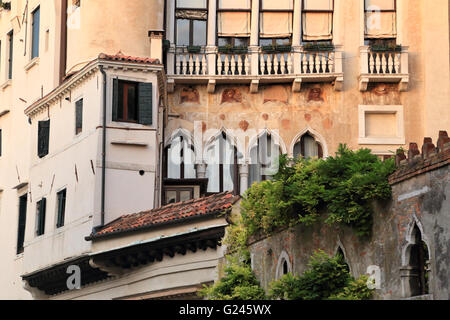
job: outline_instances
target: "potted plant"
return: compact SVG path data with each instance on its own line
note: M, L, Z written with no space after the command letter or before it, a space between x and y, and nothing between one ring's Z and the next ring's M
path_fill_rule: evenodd
M248 53L248 47L244 46L238 46L226 45L224 46L220 46L218 47L218 51L219 53L232 54L232 53L237 54L244 54Z
M277 53L286 52L290 52L292 49L291 45L269 45L267 46L262 46L262 51L266 53Z
M200 53L201 49L201 46L187 46L187 51L190 53Z
M400 52L402 51L402 47L401 45L389 44L374 44L370 46L370 50L374 52L387 52L385 51L394 52Z
M1 0L0 1L0 8L2 8L6 10L11 10L11 3L9 2L4 2Z
M304 50L307 51L332 51L335 49L333 44L330 42L309 42L304 45Z

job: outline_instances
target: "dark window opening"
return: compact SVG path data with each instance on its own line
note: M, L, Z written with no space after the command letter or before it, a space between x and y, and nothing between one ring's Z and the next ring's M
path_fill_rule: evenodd
M288 264L286 260L284 260L283 265L283 275L286 275L289 271Z
M24 251L24 244L25 234L26 224L27 204L27 194L22 196L19 199L19 210L18 229L17 250L17 254L23 253Z
M37 225L36 232L37 236L42 236L45 232L45 225L46 205L46 198L42 198L37 204L36 210L37 214Z
M152 125L153 121L153 88L152 83L142 83L119 80L120 79L114 79L113 84L113 104L112 121L137 123L145 125Z
M75 131L76 135L80 134L82 132L83 122L83 99L81 99L76 102L75 107L76 111L75 109L76 116L75 114L76 120L76 127Z
M187 201L193 199L194 195L193 188L165 188L164 205L181 202Z
M39 158L42 158L49 154L49 144L50 124L50 120L46 120L48 121L39 121L38 124L38 154Z
M39 48L40 28L40 7L39 7L33 11L32 16L32 54L31 58L34 58L39 56Z
M348 264L345 258L345 256L343 251L341 247L339 247L336 254L337 259L340 264L344 265L346 271L349 272L350 272L350 269Z
M8 80L11 80L13 75L12 73L13 71L13 52L14 38L13 31L12 31L8 33L8 46L9 50L8 55Z
M65 220L66 199L66 198L66 189L63 190L57 193L57 223L56 227L59 228L64 226Z
M411 296L425 295L429 293L429 270L428 266L429 262L429 253L428 248L426 244L423 240L421 232L416 224L413 230L413 237L414 243L410 250L410 259L409 264L413 269L413 274L410 282L411 288Z

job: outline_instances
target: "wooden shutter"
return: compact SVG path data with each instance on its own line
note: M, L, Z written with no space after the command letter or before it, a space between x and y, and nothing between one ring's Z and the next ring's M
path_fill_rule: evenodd
M39 121L38 126L38 156L41 158L45 157L49 152L49 144L50 124L50 120L46 120L48 121Z
M39 203L38 222L38 227L37 234L39 235L43 235L45 232L45 224L46 206L46 198L42 198L42 199Z
M118 110L119 100L119 80L117 79L113 79L113 92L112 111L112 121L117 121Z
M147 125L152 125L153 111L153 92L152 83L139 83L138 88L138 111L139 115L138 120L140 124Z
M76 102L76 134L80 133L82 130L83 111L83 99L81 99Z
M25 235L26 220L27 204L27 195L25 195L19 198L19 213L18 232L17 253L18 254L23 252L23 247Z

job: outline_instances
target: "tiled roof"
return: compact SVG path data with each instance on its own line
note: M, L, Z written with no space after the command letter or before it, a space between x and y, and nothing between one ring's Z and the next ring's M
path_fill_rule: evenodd
M100 59L112 61L130 62L135 63L156 64L160 64L160 63L159 59L144 58L140 57L127 56L119 52L119 53L114 55L110 55L102 53L99 54L98 58Z
M138 213L126 215L120 217L97 230L85 239L90 240L120 233L135 231L164 224L168 224L194 218L220 214L231 209L232 205L240 198L238 196L234 196L232 192L225 192L205 197L168 205L155 209Z

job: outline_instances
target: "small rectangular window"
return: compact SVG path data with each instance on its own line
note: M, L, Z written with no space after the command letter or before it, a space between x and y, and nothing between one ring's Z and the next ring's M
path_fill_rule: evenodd
M36 210L37 216L36 235L39 236L43 235L45 232L45 225L46 205L46 198L42 198L37 204Z
M8 80L11 80L12 78L13 66L13 52L14 38L13 31L12 31L8 33L8 74Z
M168 204L182 202L187 201L193 199L193 188L166 188L165 191L164 204L166 205Z
M75 104L75 115L76 121L75 125L76 127L75 131L76 135L80 134L82 132L83 122L83 99L79 99Z
M63 227L64 226L65 218L66 198L66 189L63 190L57 193L57 228Z
M289 43L290 45L293 28L293 0L262 0L260 10L260 45L263 45L264 40L269 40L274 45L276 45L276 39L280 38L289 39Z
M176 3L176 10L175 14L176 20L176 46L202 46L206 45L207 33L207 18L208 14L207 9L207 0L178 0Z
M45 157L49 152L49 142L50 124L50 120L46 120L48 121L39 121L38 126L38 156L41 158Z
M396 6L396 0L365 0L365 39L395 39L397 35Z
M332 39L333 19L334 5L334 0L303 0L303 15L302 19L303 25L303 41L324 41Z
M113 100L113 112L112 117L113 121L122 122L131 122L146 125L152 125L153 113L153 90L152 83L139 83L114 79Z
M25 231L26 224L27 204L27 194L25 194L25 195L19 198L19 209L18 228L17 249L17 254L23 253L24 249L24 245Z
M32 55L31 57L32 59L39 56L39 48L40 28L40 7L39 7L33 11L32 16Z

